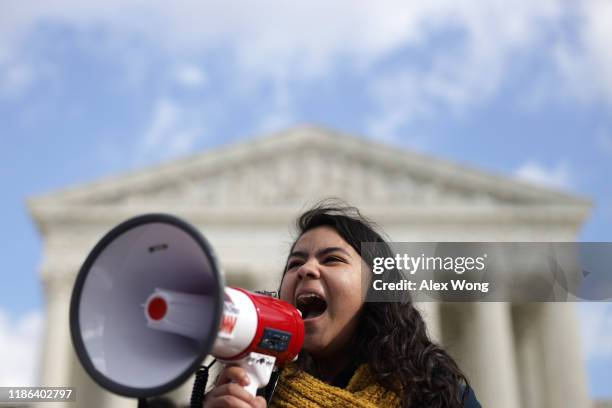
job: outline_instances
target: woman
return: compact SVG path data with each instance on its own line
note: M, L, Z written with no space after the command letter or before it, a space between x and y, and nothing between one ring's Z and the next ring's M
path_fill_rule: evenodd
M365 302L362 287L362 262L370 266L373 256L382 255L362 253L361 242L378 242L386 256L391 251L372 224L362 216L357 209L332 202L323 202L302 215L297 222L299 236L292 246L286 265L280 289L280 298L295 305L302 312L306 330L303 350L297 362L284 370L270 404L274 407L328 407L357 406L362 407L391 406L415 408L419 407L480 407L471 390L465 376L446 352L428 338L424 321L409 299L399 302ZM226 367L218 379L216 387L208 394L204 407L266 407L266 401L261 397L252 397L240 386L249 382L245 372L240 367Z

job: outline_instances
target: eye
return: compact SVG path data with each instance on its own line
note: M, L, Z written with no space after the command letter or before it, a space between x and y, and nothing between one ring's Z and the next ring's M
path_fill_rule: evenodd
M291 260L287 265L287 270L288 270L292 269L301 265L302 261L298 260Z
M333 256L329 256L324 259L324 263L328 263L326 264L333 263L347 263L347 261L341 257L332 255Z

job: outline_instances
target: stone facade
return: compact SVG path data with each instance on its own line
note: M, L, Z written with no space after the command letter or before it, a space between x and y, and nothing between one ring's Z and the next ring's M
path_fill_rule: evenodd
M44 260L40 271L46 294L47 322L40 384L78 386L78 407L135 407L135 402L107 394L88 379L74 356L68 330L68 307L72 285L83 260L97 240L113 226L131 216L151 212L173 213L196 225L211 242L223 266L229 283L256 289L275 289L291 238L291 222L299 212L322 197L337 196L359 207L366 215L377 221L394 241L573 241L590 210L590 203L583 199L361 139L314 127L301 127L209 152L167 164L32 199L28 205L44 240ZM432 335L446 345L468 374L484 407L515 408L589 407L586 369L581 351L574 303L520 305L497 303L463 305L420 303ZM172 394L182 400L188 399L188 385Z

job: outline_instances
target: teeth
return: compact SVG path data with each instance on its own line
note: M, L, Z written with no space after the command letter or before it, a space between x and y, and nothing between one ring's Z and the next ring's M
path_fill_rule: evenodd
M315 298L322 299L322 297L317 294L313 293L303 293L305 294L301 294L295 299L300 300L311 298Z

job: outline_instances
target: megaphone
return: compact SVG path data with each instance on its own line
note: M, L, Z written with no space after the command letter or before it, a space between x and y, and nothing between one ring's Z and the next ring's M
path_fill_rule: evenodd
M254 396L257 389L267 384L274 366L281 366L297 357L304 341L304 324L299 311L289 303L267 296L224 286L223 277L213 249L195 227L178 218L165 214L147 214L130 219L115 227L98 242L86 259L76 278L70 305L70 330L77 356L87 373L101 386L116 394L142 399L166 393L180 385L198 369L207 355L211 354L222 361L243 366L251 380L246 389Z

